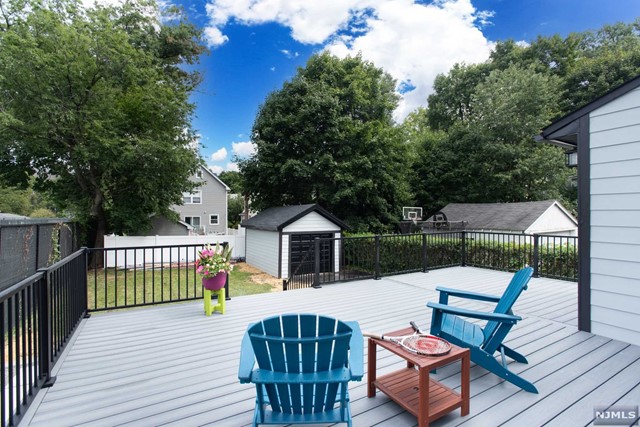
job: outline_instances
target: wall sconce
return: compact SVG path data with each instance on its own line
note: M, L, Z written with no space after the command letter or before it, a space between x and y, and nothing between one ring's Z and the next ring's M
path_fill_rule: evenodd
M578 156L577 149L576 149L569 151L565 152L565 165L568 167L577 167L578 163Z

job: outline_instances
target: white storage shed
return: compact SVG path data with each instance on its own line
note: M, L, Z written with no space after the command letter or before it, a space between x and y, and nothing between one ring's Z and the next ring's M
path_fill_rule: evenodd
M317 204L300 205L269 208L242 222L241 226L246 228L246 263L251 265L277 278L287 279L290 273L295 270L317 237L322 239L337 238L333 241L324 241L320 252L322 266L328 266L329 270L335 272L339 267L340 239L343 230L349 229L347 225Z

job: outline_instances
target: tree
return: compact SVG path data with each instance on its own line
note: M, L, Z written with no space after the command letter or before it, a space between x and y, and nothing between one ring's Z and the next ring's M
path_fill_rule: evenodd
M469 114L465 122L459 121L443 133L423 132L422 151L415 168L424 189L418 192L419 201L430 213L452 202L512 202L558 198L570 172L564 167L562 155L559 149L534 142L533 137L556 113L559 82L558 77L537 73L533 67L523 69L513 65L505 70L494 70L480 83L475 87L469 105Z
M318 203L349 224L356 230L383 231L399 219L400 207L410 197L404 175L408 168L406 162L407 145L403 142L401 130L393 125L392 112L397 107L398 98L394 91L395 82L388 74L358 56L342 59L323 53L310 58L305 68L299 69L295 77L279 90L270 94L260 108L253 127L253 141L256 145L256 153L251 157L238 163L254 209L305 203Z
M194 139L189 120L195 107L189 102L189 95L201 80L199 74L183 65L195 63L204 50L198 30L179 16L172 21L159 21L155 2L143 0L125 2L120 6L83 9L76 0L44 1L33 0L23 9L20 0L3 6L4 22L0 27L0 112L0 175L14 183L24 182L32 175L36 175L35 189L50 193L57 207L70 211L78 221L96 230L93 246L102 247L104 232L125 233L148 227L150 214L169 214L169 206L180 202L182 193L194 188L189 179L200 163L199 155L191 146Z
M230 193L240 195L244 194L242 179L242 177L240 173L236 171L224 171L217 175L230 189Z

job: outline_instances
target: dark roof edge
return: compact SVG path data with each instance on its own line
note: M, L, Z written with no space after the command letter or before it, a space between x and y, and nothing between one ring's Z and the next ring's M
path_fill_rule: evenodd
M278 231L282 230L282 229L313 211L317 212L322 216L338 225L341 229L346 230L350 230L350 227L332 214L317 204L313 204L308 208L284 222L280 224L277 228Z
M557 134L556 137L562 136L556 132L567 126L581 117L619 97L635 89L640 86L640 74L634 78L613 89L582 107L550 124L541 131L539 140L545 140L551 142L554 140L553 134Z

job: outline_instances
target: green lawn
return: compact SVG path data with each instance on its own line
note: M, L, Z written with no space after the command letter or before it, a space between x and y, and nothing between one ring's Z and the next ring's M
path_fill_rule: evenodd
M88 306L90 310L108 308L112 308L190 299L202 297L201 276L197 275L192 267L183 266L179 268L172 266L158 267L154 269L123 269L89 270L88 277ZM267 284L262 284L252 281L253 274L243 270L241 264L231 272L229 279L229 293L231 297L260 293L271 292L271 286Z

